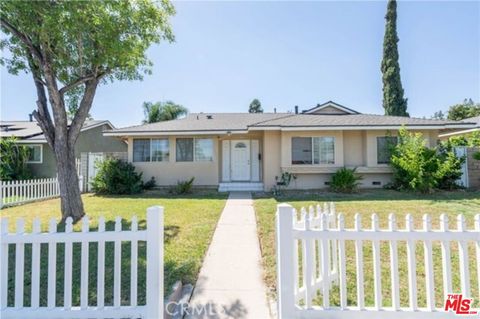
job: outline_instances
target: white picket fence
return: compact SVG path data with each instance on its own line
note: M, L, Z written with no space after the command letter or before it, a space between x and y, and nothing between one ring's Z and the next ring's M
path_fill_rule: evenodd
M33 201L57 197L60 195L60 192L57 178L47 178L43 179L18 180L14 181L0 181L0 208ZM80 188L82 191L83 178L80 174L79 181Z
M90 231L88 216L81 221L81 232L74 232L71 217L66 220L65 232L57 232L57 223L55 219L50 220L48 233L40 233L41 226L38 218L33 221L32 233L24 233L24 219L16 220L16 233L8 233L8 219L1 218L0 305L2 319L13 319L98 318L134 318L163 319L163 207L155 206L147 209L147 230L138 230L138 222L136 217L132 217L130 230L122 230L122 221L120 217L115 218L115 231L105 231L105 221L103 217L98 220L98 231ZM138 253L139 241L146 241L146 305L138 305L137 291L138 277ZM114 242L113 281L113 304L105 305L106 286L105 247L106 242ZM121 269L122 245L125 241L131 243L129 299L127 305L125 298L121 299L122 282L126 280L121 275L126 272ZM89 269L89 243L97 243L97 265L96 298L95 305L89 304L89 286L93 286L89 277L93 270ZM60 306L56 291L57 285L57 245L64 245L64 269L63 280L64 290L63 301ZM9 256L9 246L15 246L14 271L15 284L13 289L8 290ZM81 243L81 271L72 273L74 243ZM72 279L80 277L80 304L72 304ZM41 296L40 289L41 267L45 267L47 275L47 295ZM25 273L25 247L31 243L31 276ZM48 244L48 265L41 265L41 252L47 247L41 248L41 244ZM31 300L29 305L24 305L24 293L30 294ZM24 291L24 281L30 282L31 291ZM47 298L47 305L40 305L40 297ZM8 304L9 299L13 294L14 304Z
M464 215L457 216L457 228L453 230L449 229L448 216L441 214L440 219L440 229L432 229L430 215L423 215L423 229L414 229L412 215L406 215L406 229L398 229L394 214L389 215L389 229L380 229L378 216L374 213L371 217L371 228L362 228L360 215L356 214L353 229L345 229L344 215L335 213L335 206L331 204L306 210L302 208L300 220L297 219L297 212L289 204L280 204L277 208L277 267L278 289L278 314L280 319L309 318L451 318L458 316L451 312L445 312L438 304L444 304L444 299L439 300L435 298L435 278L442 278L443 299L452 292L452 263L451 244L458 247L459 272L461 291L464 297L471 297L469 263L474 262L480 292L480 214L475 216L475 226L473 230L466 229ZM391 304L387 305L382 300L382 285L381 242L389 251L389 260ZM419 264L425 271L426 305L419 308L417 294L417 268ZM356 285L355 290L356 300L347 300L347 277L346 268L355 265L355 277ZM365 283L364 276L367 272L373 275L373 295L374 305L365 305ZM432 256L432 246L434 242L441 251L441 270L434 268ZM399 272L399 264L406 260L399 260L398 251L401 245L406 245L406 258L407 274ZM405 276L408 284L408 305L400 303L400 289L407 289L399 283ZM419 242L423 244L424 256L423 260L417 260L415 245ZM364 242L371 245L372 260L364 260ZM337 285L335 292L340 304L331 305L332 286ZM475 258L467 251L470 244L475 246ZM353 250L346 256L346 242Z

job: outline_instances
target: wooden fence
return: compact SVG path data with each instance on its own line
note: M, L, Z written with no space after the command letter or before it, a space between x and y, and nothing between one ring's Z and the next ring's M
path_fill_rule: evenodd
M440 215L440 229L433 230L430 215L423 215L423 229L414 229L412 215L406 215L406 229L398 229L394 214L389 215L389 229L380 229L378 215L372 214L370 228L362 228L360 214L355 215L354 228L346 229L344 215L335 213L333 204L322 207L302 209L300 221L297 217L297 212L289 204L280 204L277 208L277 267L278 289L278 313L280 319L305 318L452 318L457 317L456 313L443 311L443 305L448 294L452 294L452 276L460 277L460 292L464 298L471 298L471 281L469 264L476 268L476 281L480 288L480 215L475 215L475 225L473 230L466 229L464 215L457 216L457 227L454 231L449 228L447 215ZM424 271L426 305L419 306L417 268ZM373 287L373 305L365 304L365 286ZM434 278L441 278L442 298L435 297L436 288ZM400 303L400 290L408 289L408 304ZM382 275L389 271L390 284L382 289ZM453 267L458 273L452 272L453 253L458 254L458 267ZM423 258L417 260L418 242L423 246ZM389 304L384 303L382 290L389 290ZM434 264L432 256L432 246L435 242L435 260L442 258L440 263ZM406 249L406 261L399 259L399 249ZM381 245L388 250L388 265L384 254L381 258ZM365 243L369 252L370 260L364 259ZM347 278L347 267L356 275ZM363 278L368 273L373 282L368 282ZM331 296L335 293L336 304L331 304ZM405 265L404 269L399 269L399 264ZM475 253L469 254L469 246ZM401 281L407 283L400 286ZM347 243L350 250L346 250Z
M48 233L40 233L41 225L38 219L34 220L31 234L24 232L24 222L21 218L16 221L16 233L8 233L8 219L1 219L0 301L2 319L17 318L21 319L88 318L136 318L163 319L163 207L155 206L147 209L147 230L139 230L136 217L132 218L130 230L122 230L122 221L120 217L115 218L115 231L105 231L105 220L101 217L98 222L98 230L90 232L88 216L81 221L81 232L74 232L71 217L66 220L65 232L57 232L57 223L54 218L50 221ZM146 277L140 286L146 285L146 305L139 305L137 292L138 283L138 248L141 241L146 242ZM106 245L113 241L113 304L105 304L106 290ZM125 242L130 243L130 258L128 272L121 268L122 246ZM72 304L72 281L80 279L79 304ZM81 248L80 271L72 272L73 257L75 248ZM57 275L57 255L58 247L63 248L62 254L64 258L60 263L64 264L64 276ZM28 244L31 248L31 272L25 272L25 252ZM121 297L121 287L129 282L130 297L126 299ZM58 278L64 289L63 298L58 296L56 289L59 285ZM41 254L46 252L48 249L48 263L41 263ZM95 287L96 301L92 303L89 295ZM15 277L15 286L9 290L8 280ZM9 261L9 249L14 249L14 259ZM90 279L93 271L97 272L95 282ZM89 251L91 242L99 248ZM31 288L27 291L23 291L25 282ZM89 260L93 257L98 261L90 264L89 270ZM25 302L24 295L30 298L29 304ZM124 279L127 272L129 279Z
M47 178L45 179L33 179L27 180L5 181L0 181L0 208L33 201L57 197L60 195L60 192L57 178ZM81 186L83 183L83 177L79 175L79 184L82 190Z

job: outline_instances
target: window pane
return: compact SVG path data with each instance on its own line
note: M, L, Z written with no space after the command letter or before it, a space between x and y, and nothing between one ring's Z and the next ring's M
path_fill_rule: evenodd
M150 140L148 139L134 139L133 142L133 161L136 162L149 162L150 160Z
M394 146L397 144L397 137L390 137L386 136L384 137L377 137L377 163L380 164L386 164L390 163L392 148Z
M292 164L312 164L312 141L310 137L293 137L292 140Z
M334 164L335 162L334 141L335 141L334 137L313 137L314 151L314 164Z
M29 150L29 156L28 161L31 162L40 162L41 160L41 146L37 145L32 145L34 146L27 146Z
M169 161L169 143L168 139L152 139L151 142L151 150L152 161Z
M178 162L193 161L193 138L180 138L176 139L176 161Z
M213 159L213 143L212 139L195 139L195 161L212 161Z

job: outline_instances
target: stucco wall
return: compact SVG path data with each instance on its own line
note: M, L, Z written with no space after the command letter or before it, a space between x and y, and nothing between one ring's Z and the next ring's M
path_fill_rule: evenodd
M129 161L133 163L138 171L143 173L143 177L144 181L148 181L153 176L159 186L167 186L174 185L179 181L183 181L195 177L194 185L199 186L213 186L218 185L219 177L219 145L220 141L218 136L202 136L202 138L213 138L214 151L213 161L203 162L176 162L175 153L176 155L176 145L174 136L164 137L169 139L169 144L170 156L168 162L133 162L133 139L129 137L128 144L128 155ZM196 136L182 136L182 138L194 137ZM163 138L160 136L154 136L152 138ZM149 138L151 137L141 137L144 138Z
M469 188L471 188L480 189L480 160L474 159L473 157L474 153L479 152L480 152L480 148L468 148L467 151L467 166L468 174Z
M281 172L281 154L283 146L281 144L281 135L280 131L264 131L263 148L264 150L262 160L263 160L264 190L270 190L276 183L275 177L280 176Z

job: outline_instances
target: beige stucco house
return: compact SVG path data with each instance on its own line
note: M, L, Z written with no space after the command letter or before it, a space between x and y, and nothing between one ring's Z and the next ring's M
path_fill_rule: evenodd
M269 190L277 184L283 172L293 173L296 177L288 187L299 189L316 189L328 186L332 174L340 167L357 167L357 171L363 175L362 188L381 187L390 181L391 171L389 166L388 141L394 137L401 126L423 133L428 145L435 146L440 132L449 129L466 128L469 124L456 122L364 114L330 101L300 113L209 113L189 114L186 118L170 121L111 130L103 133L107 136L115 136L128 141L128 160L134 164L147 180L154 176L159 186L173 185L180 181L195 177L195 185L217 187L222 191L235 190Z

